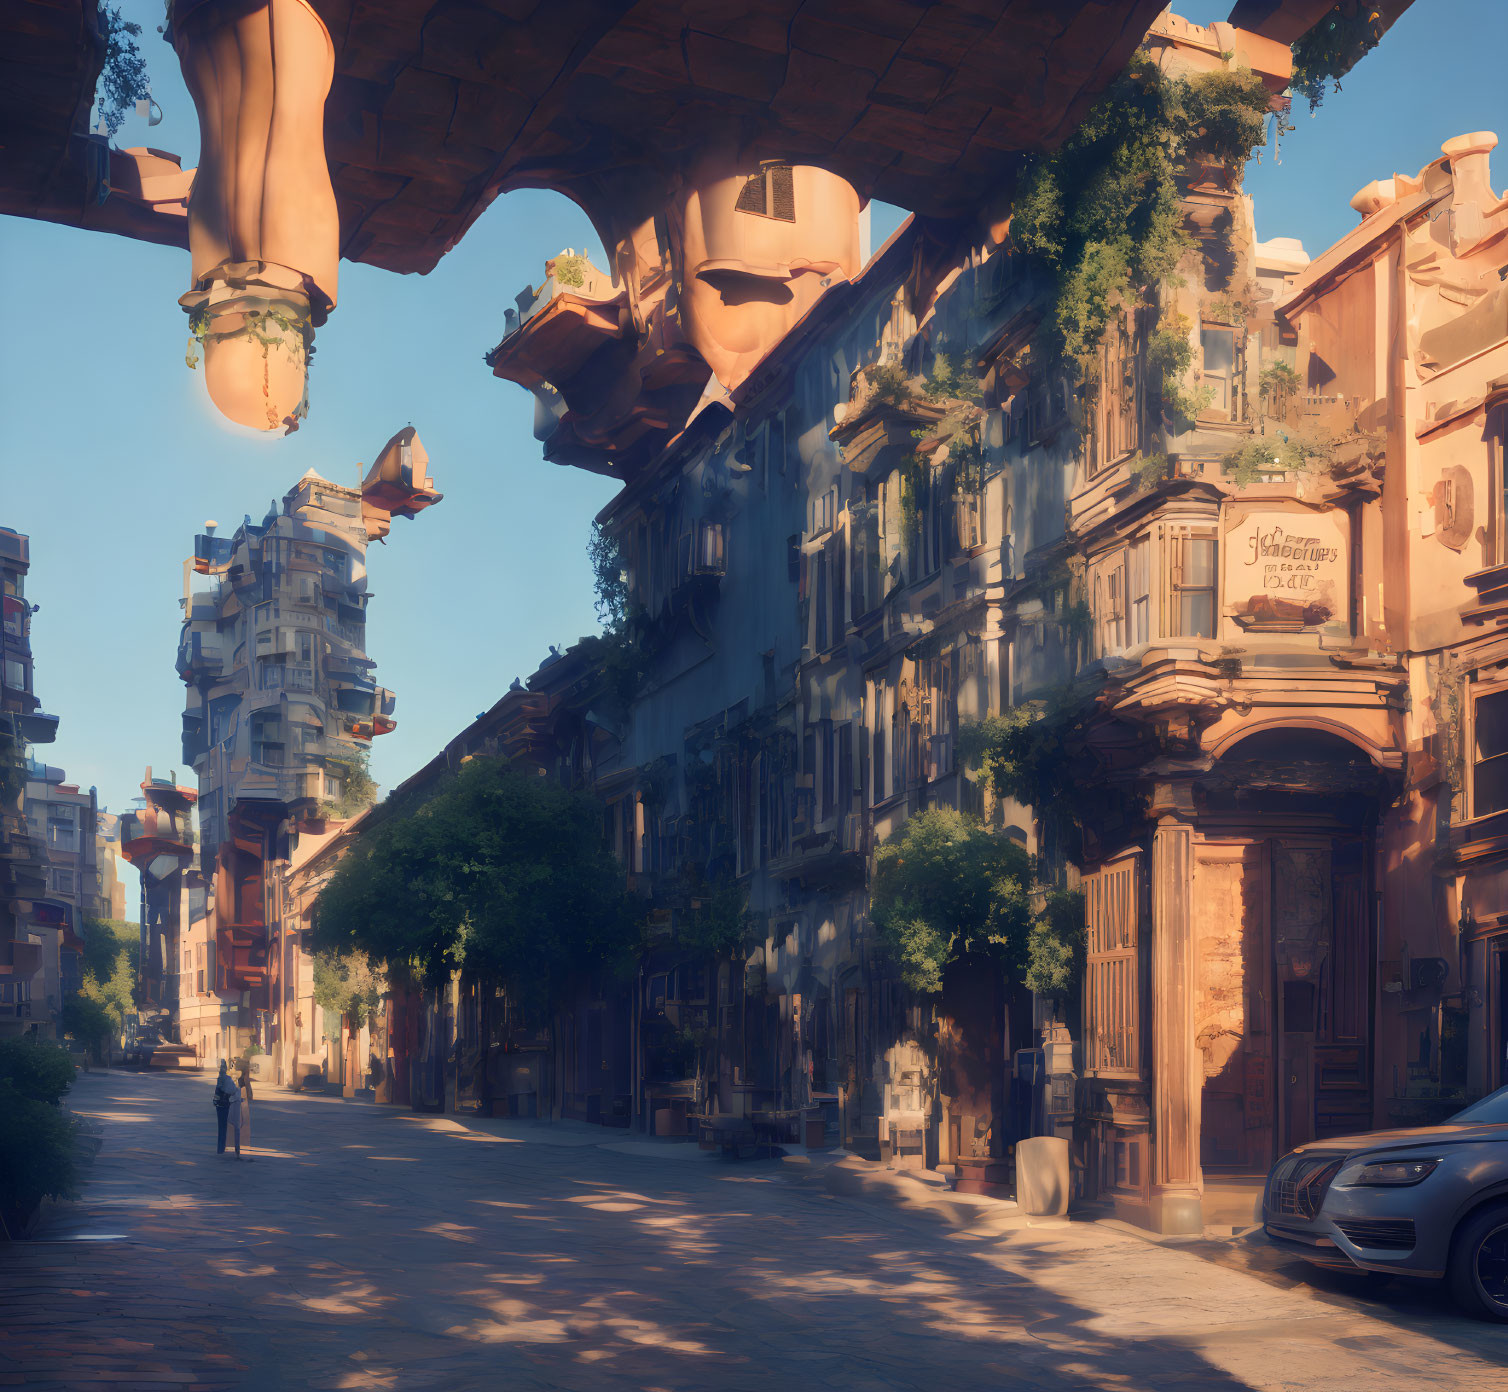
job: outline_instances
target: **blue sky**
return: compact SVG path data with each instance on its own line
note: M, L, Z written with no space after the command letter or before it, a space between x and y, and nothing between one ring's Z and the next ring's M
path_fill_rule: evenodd
M353 264L342 265L339 308L319 334L308 423L293 437L245 438L222 426L183 359L187 321L175 301L187 288L187 253L25 220L0 217L0 394L8 436L0 465L0 522L31 534L36 682L45 707L62 718L57 744L38 752L118 811L131 804L145 763L183 777L178 738L183 689L174 671L183 560L206 517L228 532L249 512L256 520L309 467L346 484L396 430L411 422L420 432L445 501L371 549L369 648L379 679L397 693L398 731L374 743L374 774L387 786L411 772L548 651L596 627L585 545L590 519L614 491L610 481L545 463L531 434L532 401L520 388L492 378L481 357L502 335L503 311L526 281L539 281L544 259L567 246L602 254L586 218L563 197L524 191L499 199L430 276L404 277ZM1348 198L1370 179L1419 169L1449 136L1476 129L1508 134L1508 88L1501 75L1508 19L1504 0L1420 0L1311 121L1303 106L1277 160L1270 146L1248 175L1260 237L1299 236L1313 256L1356 223ZM131 116L116 140L197 157L197 123L171 51L155 32L162 13L158 0L123 0L124 13L144 26L140 42L165 119L153 129ZM1197 23L1225 17L1228 3L1179 5ZM903 214L879 208L873 229L877 247ZM1508 149L1495 156L1494 185L1508 184Z

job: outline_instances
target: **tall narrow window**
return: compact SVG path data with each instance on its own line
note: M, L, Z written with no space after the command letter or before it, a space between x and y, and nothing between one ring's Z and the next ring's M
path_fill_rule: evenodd
M1213 638L1215 628L1215 569L1216 543L1214 537L1183 533L1173 535L1169 541L1169 584L1170 614L1173 636Z
M1150 641L1150 545L1145 537L1132 543L1128 552L1128 568L1129 624L1128 645L1133 646Z
M1132 854L1084 877L1087 941L1084 1016L1087 1068L1094 1073L1134 1073L1140 1069L1138 919L1139 898L1136 856Z
M1485 816L1508 809L1508 688L1477 696L1473 705L1473 753L1471 814L1475 817Z
M828 646L829 612L828 577L828 553L825 547L816 552L814 559L816 568L815 603L814 650L818 652L825 651Z
M1228 327L1206 326L1201 331L1203 367L1202 384L1214 392L1209 408L1231 419L1236 419L1236 356L1234 331Z
M836 736L834 726L829 718L820 722L821 766L820 776L821 784L821 816L824 823L834 817L837 811L836 746Z
M763 164L759 172L749 177L739 194L735 206L737 211L788 221L795 221L793 170L790 164L773 162Z
M1491 513L1489 521L1488 565L1508 565L1508 447L1508 409L1499 408L1490 415L1486 435L1489 452L1489 471L1491 495Z

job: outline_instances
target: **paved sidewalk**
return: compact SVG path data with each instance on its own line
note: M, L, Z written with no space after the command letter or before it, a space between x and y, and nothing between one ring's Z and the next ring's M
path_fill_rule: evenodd
M316 1096L268 1093L256 1100L252 1164L216 1157L208 1077L91 1074L77 1083L73 1104L104 1127L105 1141L82 1202L53 1221L45 1242L0 1249L0 1384L42 1389L578 1389L903 1389L988 1384L1015 1389L1321 1389L1331 1392L1504 1387L1508 1331L1458 1319L1447 1306L1354 1302L1304 1284L1226 1266L1088 1223L1033 1229L1011 1215L954 1227L935 1214L830 1192L819 1161L729 1164L713 1156L593 1129L422 1116Z

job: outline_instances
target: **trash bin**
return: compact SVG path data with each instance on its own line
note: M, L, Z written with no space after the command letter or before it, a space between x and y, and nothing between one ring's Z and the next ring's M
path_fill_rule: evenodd
M1070 1189L1069 1142L1064 1137L1036 1136L1018 1141L1016 1148L1016 1188L1018 1205L1029 1217L1061 1217L1067 1214Z

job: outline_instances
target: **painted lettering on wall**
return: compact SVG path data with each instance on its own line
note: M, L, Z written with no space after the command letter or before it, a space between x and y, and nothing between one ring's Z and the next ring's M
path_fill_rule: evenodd
M1333 513L1289 512L1247 514L1227 535L1225 589L1227 612L1242 628L1294 631L1318 626L1343 617L1346 588L1346 538L1342 529L1343 519Z

